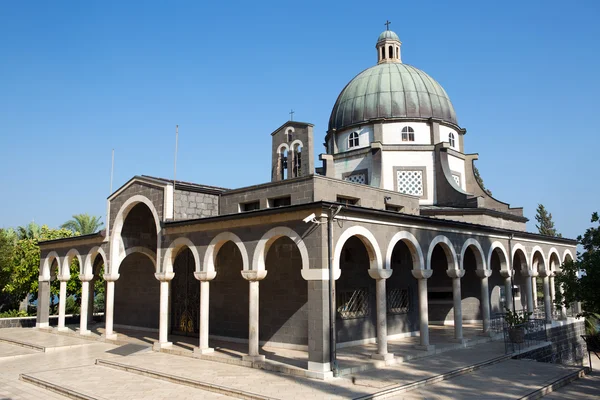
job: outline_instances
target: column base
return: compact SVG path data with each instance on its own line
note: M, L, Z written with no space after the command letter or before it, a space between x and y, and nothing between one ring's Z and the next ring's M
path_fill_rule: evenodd
M43 322L39 323L40 322L36 323L36 328L39 329L49 329L49 323L47 322Z
M323 363L309 361L308 364L308 369L309 371L320 372L331 372L331 365L329 362Z
M116 333L113 333L109 334L103 334L102 337L103 339L108 340L112 340L116 341L117 339L117 335Z
M87 336L91 334L91 330L87 330L88 329L84 330L79 330L79 334L85 336Z
M243 355L242 359L243 361L258 362L264 362L265 360L265 356L263 355Z
M65 327L59 327L55 329L59 332L65 332L69 331L69 328Z
M418 350L428 351L432 351L435 350L435 346L430 344L431 345L424 345L419 344L414 346L414 348Z
M172 347L172 342L154 342L153 346L153 350L158 351L162 350L160 349L168 348Z
M197 347L199 348L194 348L193 353L196 355L202 355L209 354L214 352L214 348L201 348Z
M463 345L467 343L468 341L467 339L461 338L454 338L450 339L450 342L455 343L457 343Z
M379 360L388 361L394 359L394 355L392 353L380 354L376 353L371 355L371 358L375 360Z

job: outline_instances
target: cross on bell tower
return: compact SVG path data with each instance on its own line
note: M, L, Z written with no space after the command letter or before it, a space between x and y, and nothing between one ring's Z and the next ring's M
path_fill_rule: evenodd
M401 43L397 34L389 29L390 21L386 20L385 24L386 28L379 36L376 45L378 57L378 64L385 63L402 63L400 51Z
M388 20L385 21L387 22L383 25L386 25L386 30L389 30L389 25L392 23Z
M293 117L294 113L295 113L293 109L291 109L289 113L290 115L290 121L293 121Z

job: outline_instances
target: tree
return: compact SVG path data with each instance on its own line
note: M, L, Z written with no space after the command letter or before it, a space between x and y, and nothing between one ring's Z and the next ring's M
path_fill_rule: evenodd
M562 235L556 231L552 218L552 214L547 212L543 204L538 204L535 218L539 225L535 225L539 233L543 235L558 237L562 237Z
M581 302L584 316L594 315L600 313L600 271L600 225L598 212L593 212L591 220L592 224L598 223L598 226L593 226L587 229L584 235L577 238L584 251L579 253L576 261L570 261L563 264L561 272L558 272L555 279L556 285L561 285L563 289L563 293L556 291L556 295L555 304L560 307L563 306L567 307L574 302Z
M12 230L0 229L0 288L4 288L9 283L10 277L9 271L11 270L14 255L16 239L16 233ZM13 296L11 296L7 293L0 291L0 310L11 309L15 308L19 300Z
M38 239L40 235L40 226L34 222L32 220L32 222L25 226L19 226L17 229L17 235L18 239Z
M61 228L70 230L76 234L83 235L92 234L98 231L104 224L100 221L100 217L92 216L86 213L87 214L77 214L72 216L73 218L61 225Z
M478 168L473 164L473 170L475 178L480 187L491 197L492 197L492 192L488 189L485 187L484 182L480 175Z

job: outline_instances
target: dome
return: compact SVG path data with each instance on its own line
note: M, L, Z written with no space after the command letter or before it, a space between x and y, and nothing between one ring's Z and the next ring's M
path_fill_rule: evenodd
M384 30L379 36L377 42L382 41L387 39L390 40L395 40L399 41L399 39L398 35L394 32L390 30Z
M345 128L370 121L379 120L426 119L435 118L458 126L454 109L447 94L440 84L424 72L412 66L398 62L393 63L382 63L367 69L360 73L347 84L337 99L330 117L328 132L334 130L339 131Z

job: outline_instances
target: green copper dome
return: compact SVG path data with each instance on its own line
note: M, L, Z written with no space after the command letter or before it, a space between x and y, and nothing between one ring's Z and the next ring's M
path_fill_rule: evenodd
M394 32L390 30L385 30L387 31L383 31L379 36L377 42L382 41L387 39L392 40L398 40L399 42L399 38L398 35Z
M333 108L330 118L328 131L339 131L345 128L370 121L384 120L423 119L435 118L458 126L454 109L450 100L441 85L428 75L415 67L397 62L379 64L363 71L348 83L339 96Z

